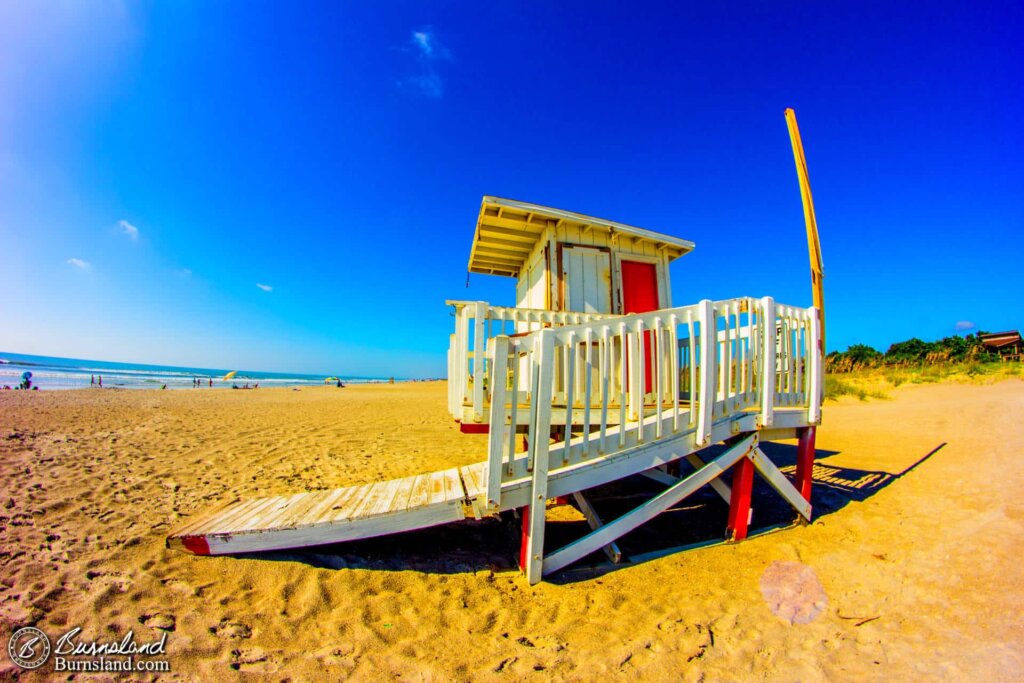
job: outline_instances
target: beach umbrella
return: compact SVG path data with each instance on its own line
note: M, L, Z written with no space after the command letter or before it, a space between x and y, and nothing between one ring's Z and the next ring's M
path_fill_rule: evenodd
M226 381L231 379L235 377L238 371L231 371L226 374L222 379Z

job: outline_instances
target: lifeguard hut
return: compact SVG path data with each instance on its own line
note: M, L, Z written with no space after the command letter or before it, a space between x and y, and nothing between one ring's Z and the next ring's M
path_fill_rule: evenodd
M786 306L768 297L742 297L677 306L671 300L669 264L695 247L684 239L582 214L489 196L481 202L470 252L469 271L516 278L516 307L499 307L483 301L452 301L456 322L448 353L448 409L464 431L488 434L486 458L477 464L366 485L231 502L220 510L197 517L169 536L168 543L201 554L225 554L329 544L517 511L522 521L521 566L532 583L601 549L615 561L622 557L614 541L708 485L729 504L725 535L734 542L747 536L755 471L796 511L799 519L809 520L815 429L821 417L823 359L820 256L801 151L796 155L808 224L816 307ZM613 520L601 520L586 496L589 489L634 475L645 475L665 488L633 510ZM547 552L544 539L547 500L570 497L587 519L592 531L558 550ZM758 446L761 441L798 438L797 468L791 480Z
M470 337L485 344L502 322L514 322L514 333L520 334L545 327L605 319L612 315L648 312L672 307L669 262L695 249L693 242L621 223L568 211L486 195L482 200L470 253L468 272L516 278L516 311L495 309L484 302L447 301L455 307L459 323L452 341L449 371L453 415L467 432L487 431L477 426L485 421L482 384L472 385L471 378L486 369L485 355L467 351ZM564 414L560 411L552 424L564 425ZM562 397L566 388L561 380L555 392Z

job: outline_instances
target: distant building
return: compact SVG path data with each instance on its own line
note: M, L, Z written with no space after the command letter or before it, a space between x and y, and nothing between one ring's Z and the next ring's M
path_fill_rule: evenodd
M1005 332L979 334L979 339L987 351L1004 356L1016 357L1020 357L1024 349L1024 345L1021 335L1018 331L1009 331Z

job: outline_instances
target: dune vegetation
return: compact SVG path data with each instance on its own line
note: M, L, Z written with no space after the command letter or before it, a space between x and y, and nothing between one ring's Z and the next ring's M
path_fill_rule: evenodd
M1024 376L1024 362L1003 360L998 354L989 352L982 344L979 335L970 334L965 336L952 336L933 342L926 342L916 338L893 344L883 353L867 345L857 344L842 352L834 351L826 355L825 399L837 400L843 396L852 396L864 401L870 398L888 399L888 391L901 385L946 382L988 383L1005 379Z

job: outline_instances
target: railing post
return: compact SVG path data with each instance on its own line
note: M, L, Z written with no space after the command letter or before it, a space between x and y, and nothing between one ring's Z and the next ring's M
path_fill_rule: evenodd
M539 332L537 343L538 380L533 392L536 410L531 413L535 423L531 432L533 439L530 447L533 452L532 488L529 509L529 526L526 540L526 573L528 582L532 585L540 581L542 576L544 537L548 480L551 412L554 378L554 331L549 328Z
M491 398L488 445L488 460L486 490L487 508L491 511L497 511L500 505L502 478L503 452L505 446L508 442L505 409L507 374L509 350L509 337L501 335L494 338L491 349Z
M456 334L450 335L449 346L446 357L447 367L447 406L450 414L456 418L454 395L454 366L455 342Z
M636 340L634 331L627 324L627 331L622 339L626 350L626 369L627 405L627 419L634 419L638 412L638 370L639 364ZM625 433L624 424L621 428Z
M713 410L717 395L716 381L717 377L716 361L717 349L717 332L712 301L705 299L699 303L699 316L701 344L700 349L700 383L696 441L698 446L708 446L712 429Z
M816 308L808 308L810 336L808 354L808 420L810 424L815 425L820 423L821 416L822 386L822 358L824 354L824 349L820 348L821 340L820 319Z
M484 388L485 334L486 319L488 306L486 302L476 302L474 306L474 330L473 383L472 402L473 418L475 422L482 422L483 416Z
M457 307L456 318L456 375L455 380L457 384L456 393L460 420L462 418L463 406L469 397L468 376L468 331L469 309L468 305L461 305Z
M776 336L775 305L772 297L762 297L761 302L761 322L762 348L760 376L761 409L760 422L762 427L771 427L774 420L773 414L775 390L776 354Z

